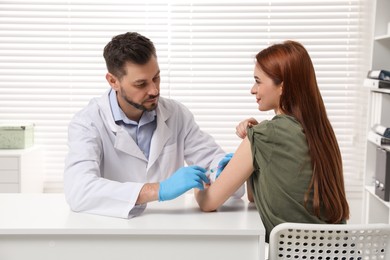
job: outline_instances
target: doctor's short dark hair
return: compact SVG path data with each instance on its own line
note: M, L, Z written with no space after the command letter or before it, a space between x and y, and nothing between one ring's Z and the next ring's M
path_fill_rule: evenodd
M124 67L127 62L135 64L143 65L147 63L153 55L156 57L156 50L154 45L152 41L146 37L138 33L134 32L129 32L112 37L114 38L105 46L103 54L106 64L107 70L112 74L120 79L126 74Z

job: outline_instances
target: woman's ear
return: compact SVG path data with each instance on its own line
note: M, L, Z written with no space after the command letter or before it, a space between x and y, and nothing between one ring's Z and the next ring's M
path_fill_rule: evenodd
M283 91L283 83L284 82L280 83L280 97L282 95Z
M112 74L108 72L106 75L106 79L109 84L112 88L112 89L117 90L118 90L120 86L119 81L116 76L115 76Z

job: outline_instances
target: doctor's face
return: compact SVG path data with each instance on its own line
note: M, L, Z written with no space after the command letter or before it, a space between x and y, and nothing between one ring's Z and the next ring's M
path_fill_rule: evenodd
M126 75L119 79L109 73L108 72L107 79L111 86L117 93L117 97L119 105L126 115L130 115L141 112L154 110L157 106L159 97L160 85L160 72L156 57L152 56L150 60L145 64L143 65L128 63L125 66Z

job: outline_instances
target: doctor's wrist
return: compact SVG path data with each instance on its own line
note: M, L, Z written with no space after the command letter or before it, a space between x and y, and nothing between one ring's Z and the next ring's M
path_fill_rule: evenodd
M142 204L158 200L159 188L159 183L145 183L141 189L139 195L137 199L136 204Z

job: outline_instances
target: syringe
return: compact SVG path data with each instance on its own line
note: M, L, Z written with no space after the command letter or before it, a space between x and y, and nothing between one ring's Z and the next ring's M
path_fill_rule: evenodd
M212 183L215 181L215 180L217 176L218 169L222 168L220 167L222 166L216 166L218 167L210 168L206 173L206 175L209 179L211 184Z

